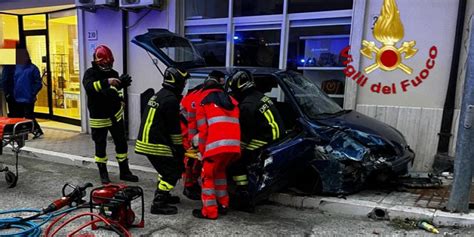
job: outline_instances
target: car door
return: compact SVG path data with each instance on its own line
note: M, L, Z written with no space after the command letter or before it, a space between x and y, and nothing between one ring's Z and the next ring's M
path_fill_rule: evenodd
M269 93L265 94L271 98L276 98L274 102L279 110L280 114L285 115L285 117L290 118L295 121L285 121L286 130L284 138L266 148L260 156L258 162L249 168L249 180L251 184L251 192L254 193L255 201L266 199L268 195L288 185L292 175L306 165L308 160L314 156L313 151L315 141L307 137L307 125L302 118L301 113L296 107L280 77L276 75L273 75L277 83L271 90L265 90ZM286 106L281 106L283 104Z
M193 45L189 40L177 34L171 32L166 29L154 28L156 29L149 29L147 33L135 36L132 40L133 43L147 51L150 54L157 58L168 67L172 66L186 69L205 66L205 62Z
M249 180L251 184L251 192L255 194L255 201L257 202L265 199L272 193L288 185L290 180L290 175L303 166L307 164L308 158L313 156L312 149L314 146L314 142L306 138L304 132L301 131L288 135L284 140L272 145L262 152L258 163L253 166L249 167Z

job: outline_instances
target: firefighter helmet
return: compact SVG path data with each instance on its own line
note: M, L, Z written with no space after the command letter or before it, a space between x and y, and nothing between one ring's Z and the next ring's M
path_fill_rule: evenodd
M167 86L175 89L177 92L182 93L186 84L186 80L190 77L188 72L185 71L174 67L168 67L164 73L164 77L163 86Z
M112 69L114 61L114 58L111 50L105 45L100 45L95 48L94 55L93 54L94 59L94 63L102 70L107 71Z
M244 69L240 69L234 73L229 77L227 85L233 94L239 94L246 90L255 86L254 80L250 71Z

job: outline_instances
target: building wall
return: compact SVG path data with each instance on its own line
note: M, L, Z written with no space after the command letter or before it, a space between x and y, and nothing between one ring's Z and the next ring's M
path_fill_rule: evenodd
M391 125L400 130L406 137L409 144L415 151L417 156L413 167L413 171L430 171L437 149L439 138L438 133L440 128L451 66L458 6L458 0L447 1L439 0L422 0L418 1L402 0L397 1L405 31L405 37L402 41L416 40L418 52L413 58L403 61L409 66L413 68L413 75L407 75L400 71L387 73L379 70L369 74L369 81L380 82L384 84L398 83L398 90L396 95L382 95L371 92L369 88L359 88L357 99L357 110ZM428 78L416 88L410 86L407 92L401 92L400 81L407 79L414 79L424 68L429 54L429 50L432 45L438 46L438 54L435 68L431 70ZM375 41L369 24L374 16L379 14L382 1L369 0L366 12L366 28L364 34L364 38L370 41ZM463 81L463 69L466 63L466 49L462 50L459 82ZM457 108L455 113L453 125L453 134L457 134L459 112ZM360 70L372 64L373 60L362 57ZM450 155L454 155L456 138L453 136L450 149ZM470 5L468 10L472 16L473 1L468 1ZM462 91L462 85L458 85L458 98ZM460 108L458 100L455 107Z
M146 51L134 44L130 43L129 46L129 58L128 63L129 73L132 77L133 82L128 91L129 93L129 135L130 139L135 139L138 134L138 130L140 125L141 116L140 111L140 94L149 88L153 88L156 92L161 88L162 76L149 57ZM137 20L148 11L143 10L138 13L130 13L129 24L130 26L137 25L129 29L129 42L137 35L146 33L148 28L164 28L168 29L169 25L168 15L168 11L152 11L144 17L142 21L137 23ZM162 72L167 68L159 62Z
M173 1L168 1L168 6L162 11L142 9L135 12L132 11L128 12L129 19L126 32L128 36L127 42L128 51L127 64L128 72L132 77L132 85L128 88L129 130L129 139L135 139L138 133L141 118L140 109L140 94L149 88L153 88L156 92L161 88L162 76L155 67L145 50L130 42L134 36L141 34L146 33L149 28L156 28L175 29L175 20L170 21L170 9L174 12ZM122 75L123 71L122 30L122 12L109 9L99 9L95 12L84 12L82 29L78 31L83 33L82 42L85 52L83 65L83 71L90 66L90 62L92 61L94 48L100 44L107 44L112 50L115 58L114 69ZM86 37L89 31L97 31L98 39L90 41ZM88 115L83 112L82 121L84 132L89 130L87 125ZM165 66L160 63L161 70L165 71ZM85 91L83 93L84 101L86 101ZM171 17L176 16L173 13Z

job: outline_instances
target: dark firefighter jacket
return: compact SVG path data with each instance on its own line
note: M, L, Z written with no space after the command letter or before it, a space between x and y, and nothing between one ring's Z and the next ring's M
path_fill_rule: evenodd
M172 91L166 88L163 88L153 96L152 96L147 105L143 114L139 132L135 148L136 153L147 155L162 156L182 158L184 156L183 139L181 133L179 114L179 99Z
M242 138L242 148L246 150L253 151L261 148L271 142L283 137L285 132L283 121L279 113L271 99L255 89L252 89L246 93L244 99L239 103L240 115L240 119Z
M90 115L90 124L91 128L103 128L112 126L112 121L119 121L123 119L124 110L122 103L123 99L118 90L114 87L109 85L108 80L110 78L118 78L118 74L115 70L105 71L100 70L97 66L93 66L85 72L83 80L83 85L86 91L88 98L87 102Z

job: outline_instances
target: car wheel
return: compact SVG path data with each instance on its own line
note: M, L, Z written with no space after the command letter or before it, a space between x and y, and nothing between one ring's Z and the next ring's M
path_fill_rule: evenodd
M317 169L311 165L307 165L309 166L304 167L301 169L299 169L291 175L290 180L290 186L291 186L298 189L298 190L307 194L320 194L322 191L322 184L321 180L320 175Z

